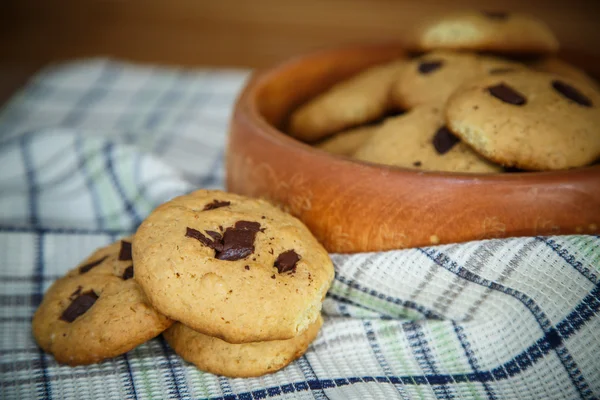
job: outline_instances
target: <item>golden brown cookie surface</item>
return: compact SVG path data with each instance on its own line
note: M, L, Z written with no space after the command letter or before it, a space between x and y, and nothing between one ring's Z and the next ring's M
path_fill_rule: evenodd
M133 241L133 256L136 268L135 277L157 310L199 332L235 343L289 339L303 332L319 316L322 300L333 279L333 266L326 251L299 220L264 201L218 191L199 190L176 198L160 206L149 215L139 228Z
M350 156L377 130L378 125L372 126L364 126L344 131L334 135L319 143L316 147L333 154L345 155Z
M600 157L600 94L595 90L579 82L556 75L530 71L524 71L488 77L467 84L456 91L448 101L446 111L446 125L479 153L501 165L529 170L555 170L588 165Z
M346 81L339 83L301 107L292 114L290 125L290 135L305 141L312 142L334 133L378 119L391 109L392 105L389 95L390 89L397 73L405 66L405 60L399 60L383 65L375 66L364 71Z
M541 54L553 54L559 49L558 41L547 25L535 17L519 13L484 11L459 11L433 18L421 24L414 32L411 46L422 51L427 51L439 49L456 50L485 51L498 53Z
M354 156L360 160L420 170L483 173L501 172L502 168L491 163L481 157L444 127L444 120L442 106L426 105L416 108L401 116L390 119L373 134L366 143L358 149Z
M131 278L128 267L115 271L115 261L119 258L120 241L93 253L91 257L63 278L56 281L45 294L42 302L33 317L32 326L34 337L41 348L52 354L58 362L73 365L90 364L120 355L158 335L172 324L171 320L159 313L150 306L147 298L135 280Z
M506 73L508 71L526 68L522 64L499 58L468 53L461 53L449 51L433 51L410 61L398 76L392 88L391 97L397 108L408 109L425 104L443 104L456 88L468 81L481 76Z
M237 344L231 344L220 339L199 333L180 323L176 323L163 334L165 338L174 351L187 361L192 363L202 370L216 374L232 377L253 377L275 372L283 368L296 359L302 356L306 351L309 345L316 337L323 322L321 316L301 334L291 339Z

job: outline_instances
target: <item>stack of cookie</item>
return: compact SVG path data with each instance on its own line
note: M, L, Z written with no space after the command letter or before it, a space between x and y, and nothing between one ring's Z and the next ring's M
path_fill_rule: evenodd
M322 321L320 314L323 299L333 280L334 270L328 254L300 221L266 202L218 191L201 190L174 199L158 207L141 225L133 238L127 238L97 251L49 288L33 319L33 333L41 348L53 354L58 362L74 365L94 363L126 352L163 332L165 338L177 353L203 370L233 377L257 376L279 370L304 353L319 331Z
M456 12L428 21L414 31L412 48L421 54L413 59L400 60L371 68L331 88L298 109L290 117L289 134L329 152L348 156L364 161L420 170L483 173L556 170L587 166L600 159L600 95L597 84L584 72L554 56L558 49L558 42L548 27L536 18L516 13L482 12Z

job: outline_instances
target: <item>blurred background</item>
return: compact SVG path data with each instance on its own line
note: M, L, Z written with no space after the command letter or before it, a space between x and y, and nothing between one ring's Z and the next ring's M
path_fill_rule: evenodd
M93 56L110 56L139 62L191 66L263 67L301 53L347 43L401 40L414 22L429 14L460 8L520 11L534 14L548 23L558 36L564 48L572 51L600 56L600 1L506 0L256 0L61 0L45 1L23 0L2 0L0 7L0 94L6 93L25 76L49 62Z

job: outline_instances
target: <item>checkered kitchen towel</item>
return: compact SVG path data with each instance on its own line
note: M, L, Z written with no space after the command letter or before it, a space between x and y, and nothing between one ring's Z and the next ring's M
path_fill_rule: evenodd
M177 356L159 337L122 356L96 365L73 368L59 365L37 347L31 335L30 319L48 285L91 251L133 231L152 208L178 194L201 187L220 188L223 184L223 150L228 119L237 93L247 76L247 72L210 70L191 71L135 66L104 60L93 60L52 67L39 74L0 112L0 398L45 398L64 399L204 398L411 399L430 398L501 399L590 399L600 396L600 238L596 236L535 237L484 241L389 252L332 256L336 269L336 280L324 304L325 325L306 355L278 373L254 379L230 379L201 372Z

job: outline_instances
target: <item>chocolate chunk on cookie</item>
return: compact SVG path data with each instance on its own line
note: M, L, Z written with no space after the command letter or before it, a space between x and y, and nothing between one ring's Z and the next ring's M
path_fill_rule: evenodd
M75 293L79 293L73 299L70 305L64 311L60 317L61 320L68 322L73 322L76 318L80 316L90 309L94 304L99 297L91 290L87 292L79 294L82 286L79 286ZM69 296L73 298L73 295Z
M490 94L500 100L506 103L519 106L526 104L526 98L518 92L506 84L505 83L501 83L496 85L490 86L487 89Z
M174 199L160 206L140 225L133 242L133 254L135 262L135 276L154 306L166 315L202 333L234 343L289 339L301 333L316 320L321 308L321 301L333 280L333 267L327 253L300 221L266 202L224 192L200 190ZM205 212L203 206L215 199L231 202L229 206Z
M428 74L442 67L445 61L441 60L435 60L435 59L431 61L423 61L419 62L418 67L418 72L421 74Z
M275 261L274 265L277 269L279 273L291 272L295 272L296 266L301 257L293 250L289 250L280 254Z
M212 210L218 208L229 206L231 203L228 201L223 201L215 199L214 201L205 205L203 210L205 211Z
M345 81L337 84L299 108L292 114L289 129L291 135L304 141L313 142L337 132L364 124L379 119L393 108L389 95L390 88L398 72L402 70L405 64L405 60L401 60L370 68Z
M137 282L128 275L133 275L133 266L123 268L117 267L122 242L118 242L97 251L94 255L105 254L97 260L103 260L100 265L80 274L81 267L75 268L65 277L58 280L49 288L34 315L32 323L33 334L37 342L43 350L52 354L58 362L73 365L81 365L94 363L123 354L159 334L171 325L172 321L152 308Z
M436 151L441 155L445 154L453 148L456 144L460 142L460 139L453 134L444 126L437 130L432 140L432 143Z
M121 248L120 250L118 259L121 261L125 261L132 260L131 246L131 242L122 240L121 243Z
M406 67L399 73L391 91L392 100L397 108L408 109L424 104L443 104L456 88L468 81L475 78L492 74L496 74L500 71L525 69L525 66L516 62L494 57L465 53L459 53L448 51L435 51L424 55L409 62Z
M420 170L483 173L501 172L501 168L482 158L444 126L443 112L440 106L427 105L418 107L403 115L389 120L355 153L355 158L360 160Z
M181 323L177 323L163 333L166 340L176 353L202 370L210 373L232 377L254 377L278 371L305 353L309 345L316 337L322 324L322 319L320 315L305 331L291 339L233 344L224 341L195 331Z
M205 231L212 239L207 238L200 231L187 227L185 236L197 239L203 244L215 250L215 258L220 260L235 261L243 259L247 257L254 252L254 242L256 234L261 230L259 223L247 221L237 221L234 226L226 229L223 235L214 231Z
M130 266L126 268L121 276L121 277L123 280L127 280L133 278L134 276L134 272L133 265Z
M570 85L561 80L557 79L552 81L552 87L559 93L570 100L582 106L588 107L592 107L593 105L590 99L573 86Z
M600 156L600 93L578 81L556 75L532 71L522 71L496 76L491 76L468 83L456 91L448 101L446 111L447 126L460 138L485 157L507 167L515 167L525 170L556 170L588 165Z
M420 24L413 33L410 46L414 50L424 51L437 50L464 50L514 54L551 54L556 53L559 47L558 41L546 24L534 17L525 14L500 11L473 11L459 11L440 16L436 16Z
M79 273L82 274L89 272L92 268L96 267L104 262L107 258L107 256L105 256L97 259L93 261L87 263L83 265L78 268Z
M257 233L261 230L260 223L248 221L238 221L231 227L226 228L222 240L223 245L221 250L217 252L215 258L220 260L235 261L243 259L247 257L255 251L254 243Z

